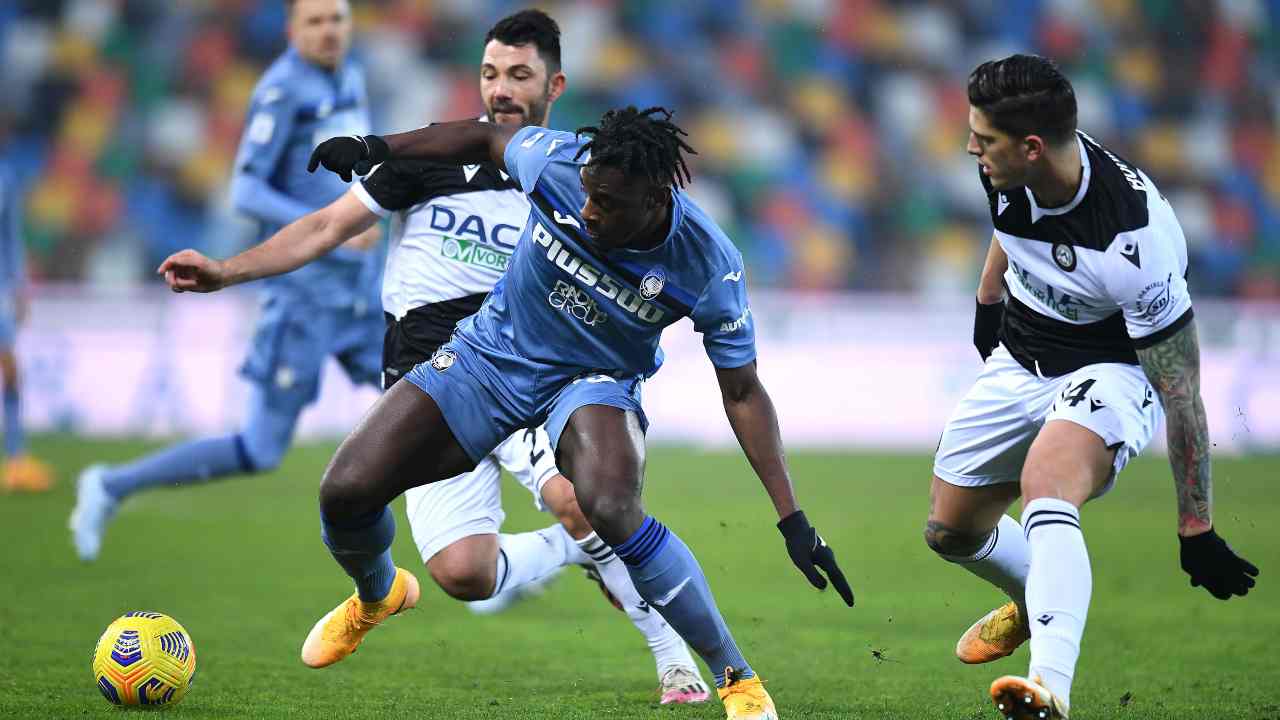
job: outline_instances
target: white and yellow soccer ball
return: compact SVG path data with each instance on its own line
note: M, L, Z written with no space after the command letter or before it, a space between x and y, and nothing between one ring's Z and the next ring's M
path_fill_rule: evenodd
M112 622L101 636L96 647L92 664L94 679L102 695L112 704L130 706L162 706L175 704L183 698L192 683L196 668L196 654L191 638L184 628L171 617L156 612L129 612Z

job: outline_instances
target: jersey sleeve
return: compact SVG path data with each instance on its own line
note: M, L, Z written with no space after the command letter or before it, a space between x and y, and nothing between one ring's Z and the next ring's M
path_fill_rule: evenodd
M504 152L504 161L508 174L515 178L524 193L531 193L548 164L557 159L574 161L582 142L574 133L552 130L535 126L529 126L522 129L513 135ZM577 161L585 162L585 157Z
M264 179L271 178L291 138L296 112L296 102L282 85L268 85L259 89L254 94L237 154L235 171Z
M734 368L744 366L756 358L754 325L746 291L746 277L740 254L735 256L731 264L720 269L710 281L696 302L691 315L696 330L703 335L704 349L716 368Z
M540 427L536 429L525 429L514 434L496 448L492 453L501 466L514 476L517 481L534 495L535 505L542 508L541 489L547 480L559 472L554 461L555 454L551 447L547 433Z
M353 184L352 190L371 212L384 217L395 211L405 210L431 198L427 180L433 166L423 162L409 159L392 159L380 165L361 182Z
M1147 348L1169 337L1189 323L1193 316L1192 305L1185 276L1185 262L1179 254L1172 239L1149 233L1127 233L1117 236L1113 244L1107 283L1111 295L1123 314L1129 336L1137 349Z

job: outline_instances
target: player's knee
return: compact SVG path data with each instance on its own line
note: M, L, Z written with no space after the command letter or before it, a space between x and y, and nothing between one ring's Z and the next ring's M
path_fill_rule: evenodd
M246 472L261 473L270 472L279 467L288 448L287 441L281 442L273 438L257 438L242 433L238 436Z
M5 390L14 389L18 387L18 373L16 360L11 350L0 351L0 382Z
M376 503L371 499L368 484L363 480L358 466L339 452L330 463L321 480L319 495L321 510L325 517L332 519L353 518L367 514L376 509Z
M965 533L934 521L929 521L926 525L924 532L924 538L927 545L936 553L945 557L969 557L978 551L985 543L989 537L989 533L985 535Z
M495 568L483 568L450 556L446 553L439 553L427 563L429 572L436 583L446 594L455 599L465 601L472 601L486 599L492 595L495 583Z
M636 494L625 490L611 489L592 493L588 496L578 498L585 519L602 537L613 538L618 534L614 531L620 526L634 525L638 515L642 515L640 500Z

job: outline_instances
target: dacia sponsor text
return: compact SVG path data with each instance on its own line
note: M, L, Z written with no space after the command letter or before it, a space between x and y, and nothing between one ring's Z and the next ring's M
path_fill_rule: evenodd
M466 239L469 235L475 242L484 243L513 251L520 237L521 228L506 224L494 224L490 227L483 218L477 215L466 215L460 218L460 214L447 207L436 205L430 205L431 213L428 227L444 236L461 239Z

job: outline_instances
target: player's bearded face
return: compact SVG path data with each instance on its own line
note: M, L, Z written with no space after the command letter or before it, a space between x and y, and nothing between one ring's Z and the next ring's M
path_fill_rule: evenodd
M614 167L587 164L580 172L582 187L586 195L581 214L586 225L585 230L593 244L600 250L608 251L624 247L635 247L653 234L657 226L665 217L666 206L660 199L669 196L668 188L657 188L644 178L631 177Z
M981 171L995 189L1001 190L1018 187L1026 184L1029 161L1026 156L1027 146L1015 137L994 127L980 109L970 107L970 130L966 151L977 160Z
M490 122L522 126L545 124L550 105L563 89L564 77L561 72L549 77L546 65L533 44L511 46L493 39L486 47L481 69L481 94Z
M350 9L347 0L296 0L288 20L288 34L290 42L304 59L323 67L334 68L341 63L349 47L351 31Z

